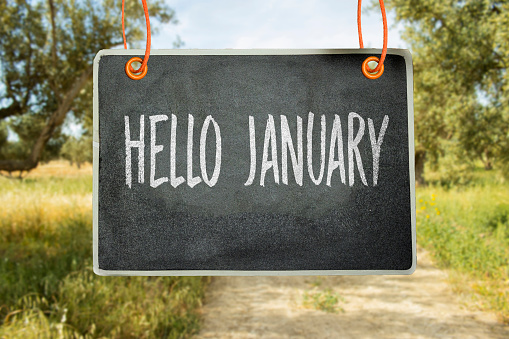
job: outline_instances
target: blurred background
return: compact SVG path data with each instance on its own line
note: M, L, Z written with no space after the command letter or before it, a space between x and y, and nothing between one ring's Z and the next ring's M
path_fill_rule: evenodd
M217 307L249 310L262 303L257 297L280 301L286 324L298 312L293 328L306 319L327 319L322 328L352 318L356 305L351 287L399 286L392 304L379 309L404 318L408 312L427 313L427 319L414 317L415 324L442 324L433 331L405 332L408 336L438 337L470 322L465 334L486 326L478 337L507 337L509 320L509 73L509 1L469 0L386 0L390 48L410 48L414 62L417 205L417 242L424 261L413 276L398 280L327 278L250 280L246 278L167 277L163 278L114 278L94 276L92 268L92 60L100 49L122 48L121 0L0 0L0 338L134 338L207 336L211 337L336 337L337 332L325 333L306 328L299 332L270 332L247 316L218 331L211 327L220 325L208 320L215 313L224 316L219 323L229 320ZM312 0L308 1L148 0L154 49L187 48L358 48L357 1ZM129 48L145 48L146 31L141 1L126 1L126 33ZM365 47L382 48L382 23L378 1L364 1L363 32ZM440 283L436 294L414 302L411 297L430 288L421 274ZM371 334L396 338L403 329L395 326L384 335L382 323ZM451 322L440 322L449 303L458 304L457 313L451 305ZM362 337L362 325L358 325L359 332L342 333L346 336ZM254 330L237 330L251 322ZM361 303L376 302L374 294ZM373 311L372 319L384 316ZM464 324L453 317L469 319ZM232 302L221 304L220 297ZM244 306L234 303L240 297Z

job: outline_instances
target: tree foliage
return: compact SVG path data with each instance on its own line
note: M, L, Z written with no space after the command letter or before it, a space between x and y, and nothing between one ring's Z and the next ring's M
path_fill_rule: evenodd
M91 144L93 139L89 137L83 137L79 139L75 137L71 136L67 140L63 145L61 149L60 154L63 158L69 161L71 165L76 164L79 169L83 163L88 162L92 162L93 158L93 154Z
M0 121L4 120L0 128L0 170L11 171L27 171L35 167L43 155L43 151L62 137L59 129L70 111L79 119L83 119L87 111L91 117L91 88L92 62L95 55L99 50L122 45L121 14L121 0L0 0ZM146 38L144 13L140 1L126 1L126 35L129 42L134 44L144 42ZM174 12L164 4L163 0L150 1L149 10L152 24L174 22ZM18 135L19 142L7 142L3 136L7 127ZM61 140L60 148L65 140Z
M427 159L435 163L450 149L450 144L456 144L462 156L465 150L469 160L481 159L487 169L491 168L493 161L505 161L509 152L509 105L509 78L506 68L509 62L509 1L469 0L386 0L387 9L395 11L396 20L405 24L403 39L409 43L414 58L414 93L416 145L416 153L420 152L426 154Z

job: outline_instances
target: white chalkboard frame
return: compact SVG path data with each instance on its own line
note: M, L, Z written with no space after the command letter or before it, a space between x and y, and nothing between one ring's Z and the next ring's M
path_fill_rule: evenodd
M144 55L145 50L139 49L116 49L99 51L94 59L93 68L93 270L97 275L106 276L292 276L315 275L410 275L415 271L417 263L416 254L416 212L415 189L414 127L413 92L413 68L412 57L409 51L405 49L390 49L386 50L388 55L398 55L404 57L406 66L408 111L408 134L410 186L412 251L412 266L407 270L308 270L286 271L247 271L221 270L187 270L139 271L104 270L99 268L98 249L98 219L99 201L98 197L99 181L99 128L98 77L100 57L112 55ZM364 48L366 49L247 49L201 50L197 49L189 50L151 50L151 55L305 55L328 54L354 54L379 55L383 52L379 49Z

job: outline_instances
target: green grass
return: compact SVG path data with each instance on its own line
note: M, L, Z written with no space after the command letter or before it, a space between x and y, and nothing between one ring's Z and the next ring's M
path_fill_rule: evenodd
M196 332L199 326L198 310L207 281L202 278L186 278L98 277L91 271L92 248L91 175L73 175L65 176L31 175L22 181L0 178L0 338L52 338L56 337L113 338L185 338ZM465 186L431 186L417 189L417 230L418 244L430 250L439 265L448 269L454 289L464 297L466 304L497 313L502 321L509 323L509 183L503 181L499 173L476 169ZM304 295L304 306L331 312L341 311L341 297L330 290L320 290L316 286Z
M340 295L329 288L324 290L319 290L316 288L310 291L306 291L303 295L303 306L305 307L323 311L327 313L333 313L344 312L344 309L338 304L345 301Z
M417 189L417 243L430 250L439 265L450 270L451 281L455 290L464 296L466 304L481 309L495 312L503 322L509 323L509 186L496 171L475 170L467 186L447 188L440 186L431 186Z
M320 288L322 284L322 277L318 276L309 284L312 286L312 290L308 290L304 292L303 297L302 305L307 308L323 311L327 313L333 313L344 312L344 310L339 304L340 302L344 303L345 301L343 297L338 293L337 293L331 288Z
M198 277L98 277L92 271L92 214L91 207L92 175L80 175L66 177L30 176L22 181L0 178L0 265L0 338L52 338L56 337L113 338L185 338L196 332L199 326L198 308L201 304L207 279Z

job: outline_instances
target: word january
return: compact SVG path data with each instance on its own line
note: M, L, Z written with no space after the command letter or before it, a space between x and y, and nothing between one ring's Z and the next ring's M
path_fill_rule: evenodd
M348 128L346 143L348 166L348 183L347 183L341 119L337 114L333 119L327 158L326 151L326 143L327 127L325 115L320 117L320 165L317 170L313 166L313 144L314 114L309 112L306 134L306 159L304 158L302 117L297 116L297 129L296 138L292 137L286 115L280 115L280 139L278 143L276 132L276 123L273 116L269 114L266 123L259 174L259 184L265 187L265 179L269 170L276 184L280 184L280 177L283 184L288 185L289 159L292 167L294 180L299 186L303 186L304 168L305 160L308 176L315 185L322 184L326 172L325 184L329 186L333 183L333 174L338 170L342 184L353 186L355 179L355 166L363 184L368 186L360 151L358 146L365 134L366 122L360 115L354 112L349 113L347 120ZM156 156L165 146L157 144L157 123L169 120L167 115L149 115L150 127L150 186L155 188L168 181L173 187L177 187L187 181L187 185L191 188L203 182L212 188L217 184L221 170L222 143L220 126L211 116L207 116L202 126L199 147L199 162L202 176L193 176L193 152L194 116L188 115L187 142L187 180L182 176L177 176L176 167L177 137L176 137L178 121L176 115L171 115L170 156L170 177L155 178ZM139 125L139 140L131 140L129 116L125 116L126 184L130 189L132 185L132 148L138 148L138 182L143 184L145 176L145 117L141 114ZM368 118L368 127L372 153L372 179L373 187L377 185L379 174L379 161L384 137L390 118L385 115L377 137L373 120ZM249 130L250 167L248 177L244 185L249 186L254 184L258 170L255 119L250 115L248 120ZM212 124L215 135L215 163L212 175L208 176L206 154L208 133ZM278 161L278 145L281 146L281 162ZM354 120L358 120L358 129L354 128Z

